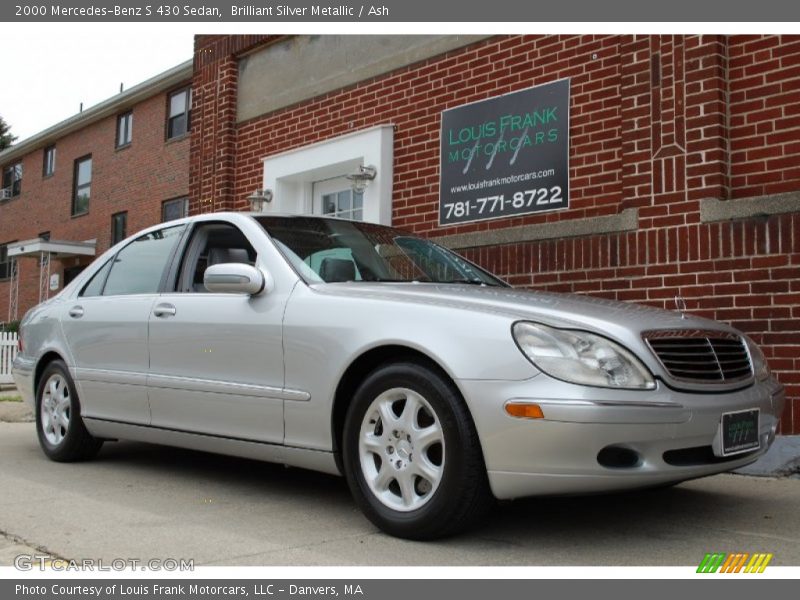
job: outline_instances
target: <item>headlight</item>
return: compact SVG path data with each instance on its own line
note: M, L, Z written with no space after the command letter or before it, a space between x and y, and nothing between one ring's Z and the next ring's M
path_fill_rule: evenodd
M638 359L623 347L605 338L585 331L560 329L529 322L516 322L512 329L513 336L520 349L535 366L552 377L572 383L602 387L636 389L655 389L655 383L649 371Z
M763 380L768 379L771 373L765 356L761 350L755 342L747 336L745 337L752 364L754 374L757 380Z

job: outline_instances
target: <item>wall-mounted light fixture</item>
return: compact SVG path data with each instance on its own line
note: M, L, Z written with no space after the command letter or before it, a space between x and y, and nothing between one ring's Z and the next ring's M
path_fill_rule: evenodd
M357 193L363 193L370 181L374 180L377 174L377 170L375 166L371 165L366 166L361 165L352 173L345 176L351 183L352 190Z
M251 211L259 213L263 211L265 203L270 203L273 198L273 192L269 189L256 189L247 199L250 204Z

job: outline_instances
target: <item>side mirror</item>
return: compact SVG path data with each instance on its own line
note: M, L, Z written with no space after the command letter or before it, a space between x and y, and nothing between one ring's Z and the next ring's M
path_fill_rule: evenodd
M223 263L208 267L204 274L204 285L209 292L222 293L242 293L250 295L260 294L266 287L266 277L262 271L251 265L242 263Z

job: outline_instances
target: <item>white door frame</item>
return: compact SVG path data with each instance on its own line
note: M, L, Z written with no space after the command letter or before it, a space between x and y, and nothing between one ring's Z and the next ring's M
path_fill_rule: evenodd
M264 167L263 188L273 190L274 198L264 209L264 213L314 214L313 183L345 175L352 172L362 165L374 165L377 169L376 178L370 182L364 193L364 221L392 225L393 143L394 125L388 124L348 134L268 157L263 159Z

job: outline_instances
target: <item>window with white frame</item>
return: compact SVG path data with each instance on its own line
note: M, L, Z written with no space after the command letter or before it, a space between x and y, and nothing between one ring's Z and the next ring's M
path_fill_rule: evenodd
M363 221L363 204L364 192L354 190L349 180L344 176L328 180L314 183L314 200L313 213L317 214L357 221Z
M92 175L92 156L88 155L74 161L74 166L72 212L73 216L85 214L89 211L89 205L91 193Z
M56 151L56 145L50 145L44 149L43 154L43 177L48 177L54 174L55 167Z
M173 92L168 95L168 108L167 129L166 136L167 140L184 136L188 133L190 126L191 98L191 89L189 87Z
M132 143L133 111L129 111L118 116L117 121L117 125L116 148L124 148Z

